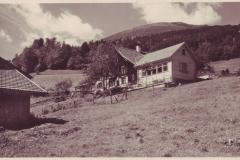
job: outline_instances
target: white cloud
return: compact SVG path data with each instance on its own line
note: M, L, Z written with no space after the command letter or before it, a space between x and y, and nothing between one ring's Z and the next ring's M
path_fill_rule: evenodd
M12 42L12 37L11 39L10 35L8 35L2 28L0 31L0 38L1 38L6 41L8 42Z
M164 22L183 22L191 24L199 25L208 24L215 24L221 20L221 16L217 13L216 8L220 6L220 4L216 3L185 3L183 4L179 3L163 2L145 1L140 1L140 0L135 3L133 3L133 7L137 9L140 9L142 16L141 18L147 22L147 23ZM187 10L187 8L190 8L190 11Z
M22 43L22 47L31 44L33 39L42 37L43 38L48 38L55 37L59 40L74 45L78 45L85 41L93 40L102 37L102 32L100 29L94 28L88 23L83 22L81 18L75 15L70 13L69 11L65 11L58 16L57 17L53 15L49 12L44 11L40 5L36 3L29 3L25 4L21 4L15 5L13 7L20 15L24 17L24 19L27 24L31 29L31 33L27 32L25 33L26 41Z

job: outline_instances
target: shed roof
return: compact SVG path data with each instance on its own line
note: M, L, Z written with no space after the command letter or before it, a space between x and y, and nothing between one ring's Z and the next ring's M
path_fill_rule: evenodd
M118 47L120 48L116 48L116 49L121 56L128 61L135 65L144 55L140 53L135 50L122 47Z
M6 63L6 61L2 59L0 59L0 93L3 92L23 92L29 94L45 94L48 92L42 88L25 75L22 73L11 64L10 62Z
M145 55L139 60L136 62L135 66L139 66L144 64L149 63L160 60L164 59L169 58L181 47L186 43L184 42L177 44L173 46L168 47L160 50L154 51L156 52L149 53Z
M0 69L15 69L19 71L19 72L23 74L27 77L31 79L32 77L33 79L33 77L25 72L19 68L15 66L10 62L0 57Z

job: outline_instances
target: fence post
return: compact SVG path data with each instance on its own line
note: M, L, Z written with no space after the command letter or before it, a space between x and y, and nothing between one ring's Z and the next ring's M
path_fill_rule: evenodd
M153 89L153 97L154 95L154 84L152 85Z
M112 92L110 88L110 93L111 105L112 103Z
M125 89L126 95L125 94L126 97L124 98L128 99L128 88Z
M95 102L94 103L95 96L94 98L94 93L92 94L93 96L93 105Z

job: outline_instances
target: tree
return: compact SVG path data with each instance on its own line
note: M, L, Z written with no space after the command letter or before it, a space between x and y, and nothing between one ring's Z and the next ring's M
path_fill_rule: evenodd
M33 72L35 67L36 67L38 63L38 59L37 56L36 56L31 48L25 48L23 52L22 60L21 64L22 62L22 70L26 72L27 73L31 73Z
M87 42L84 42L81 46L81 52L83 57L87 57L90 50L89 46L88 46Z
M58 94L68 94L70 90L70 89L72 86L72 81L69 79L68 79L61 81L62 82L58 82L55 86L55 89Z
M103 78L104 81L106 79L110 76L108 75L113 75L113 76L118 74L118 70L116 70L117 66L117 54L115 49L113 45L108 43L103 43L98 46L93 57L92 62L88 70L88 74L90 77L90 79L96 80L100 78Z

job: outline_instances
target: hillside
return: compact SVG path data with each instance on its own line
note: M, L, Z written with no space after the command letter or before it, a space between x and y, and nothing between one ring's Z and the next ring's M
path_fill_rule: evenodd
M239 107L240 100L239 96L240 90L240 84L239 77L225 77L181 86L164 90L160 88L156 90L153 97L151 89L141 90L129 93L128 100L111 105L108 98L100 99L94 105L78 97L56 104L49 97L45 100L37 98L32 105L31 112L42 117L43 117L42 124L31 128L18 131L9 130L0 133L0 157L28 156L30 157L37 156L79 156L84 157L89 156L93 157L120 156L127 157L136 156L197 156L240 156L239 137L240 128ZM49 110L49 114L42 115L43 108ZM61 109L54 109L54 107L60 107ZM234 139L230 144L229 139Z
M80 70L47 70L43 72L40 72L38 75L34 74L30 74L33 75L33 79L32 80L44 88L48 90L49 89L54 89L54 88L56 84L65 80L71 80L72 82L72 87L69 89L74 90L75 85L76 86L79 85L80 82L84 81L86 77L87 77L85 73L84 73Z
M157 23L145 25L137 27L124 31L117 33L108 37L104 38L104 40L116 40L124 38L124 39L128 38L145 36L153 34L157 34L167 32L181 30L193 28L197 27L201 27L200 26L187 24L185 23L179 22L171 23L164 22L160 23Z
M233 73L239 70L240 68L240 58L234 58L236 59L227 60L223 60L214 62L210 62L209 65L213 67L213 68L216 73L220 73L222 70L226 70L227 69L232 73Z

